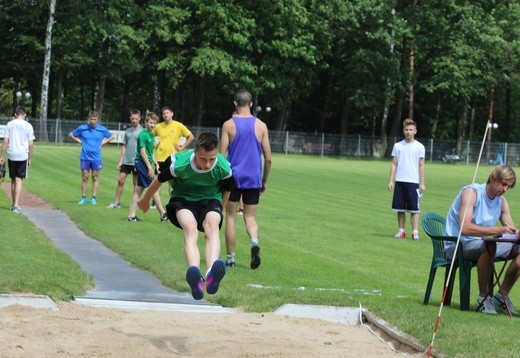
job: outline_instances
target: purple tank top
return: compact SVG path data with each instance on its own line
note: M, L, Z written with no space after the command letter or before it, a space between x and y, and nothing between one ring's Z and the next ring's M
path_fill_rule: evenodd
M261 144L257 139L255 135L255 125L256 119L254 116L248 117L239 117L233 116L233 120L235 124L236 132L235 137L229 145L227 158L231 165L237 188L244 189L257 189L262 187L262 165L261 154L262 150Z

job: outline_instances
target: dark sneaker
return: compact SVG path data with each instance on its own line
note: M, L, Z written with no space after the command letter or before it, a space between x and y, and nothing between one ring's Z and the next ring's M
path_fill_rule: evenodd
M222 260L218 259L213 264L210 271L206 277L206 291L210 294L215 294L218 290L220 282L224 276L226 271L226 265Z
M190 286L192 295L195 300L199 300L203 298L204 292L204 282L200 271L198 267L194 266L190 266L186 273L186 280Z
M128 216L130 217L127 217L127 220L131 222L137 222L142 221L136 216L132 217Z
M251 258L250 267L253 269L255 269L259 267L261 263L260 251L260 247L257 245L251 247Z
M163 222L167 222L169 219L166 212L165 214L164 212L164 214L160 216L160 221Z

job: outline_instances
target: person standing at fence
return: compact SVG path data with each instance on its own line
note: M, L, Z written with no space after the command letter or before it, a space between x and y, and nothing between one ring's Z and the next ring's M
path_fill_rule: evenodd
M392 208L397 214L397 218L399 230L395 235L395 238L400 239L406 238L405 228L406 220L406 212L410 212L410 218L412 230L412 239L419 240L418 226L419 228L420 198L425 191L425 147L414 138L417 132L416 123L411 119L406 119L403 123L403 132L405 139L399 142L395 143L392 152L392 161L388 185L388 189L393 192Z
M11 180L11 192L12 202L11 211L18 214L21 210L19 200L23 185L22 180L27 178L28 174L28 169L31 164L33 149L33 144L35 137L32 125L26 121L26 111L24 106L18 106L15 110L15 115L13 119L9 121L5 129L3 142L1 148L0 165L4 165L5 161L4 157L7 151L8 159L9 176Z
M121 208L121 198L123 191L125 182L128 175L132 174L134 190L137 183L137 172L135 166L135 161L137 149L137 139L140 133L143 129L140 123L140 112L137 108L130 111L130 127L126 129L123 140L123 144L121 148L121 152L119 161L117 165L117 170L119 170L119 174L116 189L115 198L113 202L106 207L109 208Z
M82 175L81 188L81 198L78 204L83 205L87 203L87 191L89 175L91 173L92 183L92 194L90 202L93 206L97 204L96 196L99 184L99 172L102 167L102 158L101 147L105 144L116 138L107 128L102 125L98 124L98 111L90 111L88 116L87 123L79 126L69 133L69 137L83 146L80 155L80 167Z
M220 152L227 157L232 167L236 183L236 187L228 193L226 202L226 226L225 230L227 254L226 265L230 267L235 267L236 230L235 229L238 205L241 198L243 202L243 215L248 235L250 239L250 247L251 255L250 268L257 269L261 263L260 248L258 238L258 225L256 219L256 215L260 194L265 192L272 159L267 127L265 123L251 114L252 94L246 90L239 90L235 95L234 104L237 112L223 124L220 148ZM264 159L264 163L262 172L262 152Z

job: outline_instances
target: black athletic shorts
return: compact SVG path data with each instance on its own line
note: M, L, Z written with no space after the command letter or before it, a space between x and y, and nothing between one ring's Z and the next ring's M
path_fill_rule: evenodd
M218 213L220 216L219 230L221 228L223 220L222 210L222 206L221 202L215 199L208 199L197 201L188 201L183 198L173 197L166 206L167 215L173 225L182 229L180 223L178 222L176 214L178 210L186 209L192 212L197 222L198 231L204 232L203 223L207 213L213 211Z

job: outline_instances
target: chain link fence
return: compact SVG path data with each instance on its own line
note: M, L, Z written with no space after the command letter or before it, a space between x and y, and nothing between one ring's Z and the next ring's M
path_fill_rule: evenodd
M272 153L297 154L319 156L371 158L381 158L388 157L395 142L403 139L399 137L387 137L386 147L380 137L375 137L356 135L345 135L326 133L317 133L282 131L274 131L269 132ZM442 161L446 163L459 163L468 164L477 162L482 142L464 141L459 149L456 148L456 141L443 141L430 138L415 138L426 147L426 161ZM520 143L485 142L481 162L489 164L498 164L507 163L514 166L520 165ZM57 144L62 143L74 143L67 135L79 125L87 122L70 120L48 119L46 131L48 142ZM115 133L116 137L114 144L122 143L124 132L128 127L130 123L111 122L101 123ZM40 128L40 120L31 118L28 121L33 125L37 141L41 141L45 136L44 128ZM206 131L213 132L220 138L220 127L189 127L195 136ZM0 138L3 138L3 129L9 118L1 118L0 123Z

